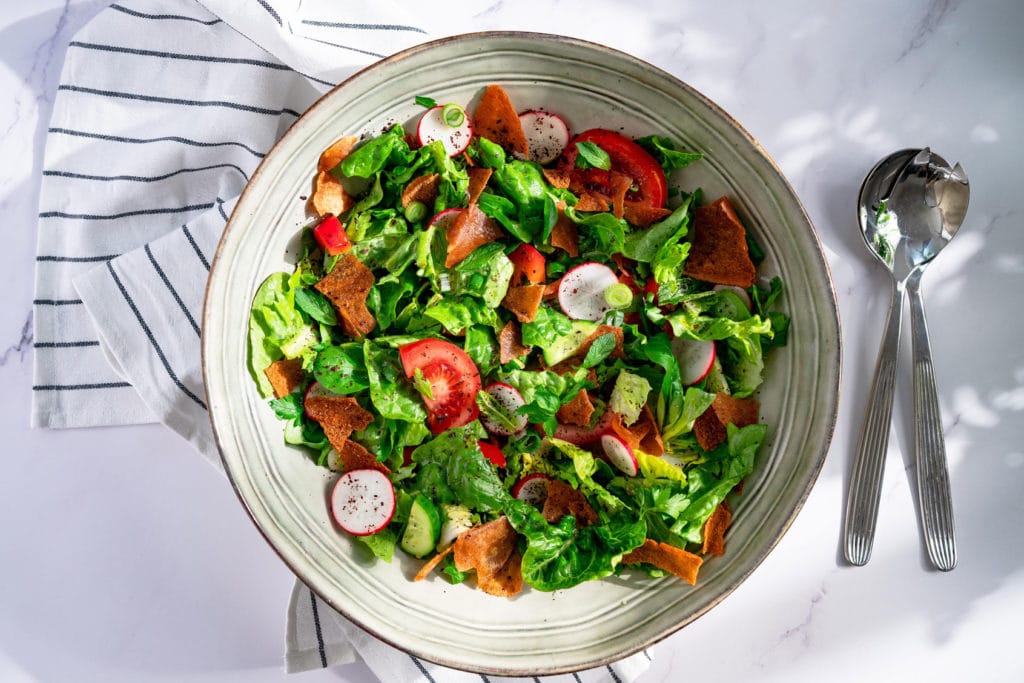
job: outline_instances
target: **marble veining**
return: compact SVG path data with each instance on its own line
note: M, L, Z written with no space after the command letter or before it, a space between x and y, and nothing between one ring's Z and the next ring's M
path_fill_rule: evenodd
M1005 682L1024 680L1024 656L1019 645L1019 615L1024 612L1023 504L1024 318L1019 313L1024 281L1024 232L1020 228L1018 153L1024 139L1023 4L1015 0L827 3L655 0L642 6L627 0L500 1L445 4L434 33L503 29L564 33L604 43L651 61L706 93L750 130L786 173L816 226L834 278L843 325L843 400L832 448L818 483L786 536L742 586L708 614L652 648L654 662L640 681L783 681L793 683L908 680ZM45 134L67 42L108 0L41 0L0 6L0 202L7 240L0 256L7 291L0 301L0 432L4 435L0 525L6 559L0 591L0 680L138 680L281 681L283 614L291 584L288 572L255 530L230 489L181 441L159 426L47 432L28 429L33 333L31 312L37 202ZM887 282L863 247L854 207L861 179L875 161L897 148L926 145L964 165L972 182L972 202L962 232L930 269L924 285L950 472L961 562L951 574L932 572L922 549L915 500L909 349L905 350L873 559L862 569L843 565L840 550L845 495L888 299ZM303 675L303 682L373 682L372 672L360 664ZM788 302L799 325L799 302Z

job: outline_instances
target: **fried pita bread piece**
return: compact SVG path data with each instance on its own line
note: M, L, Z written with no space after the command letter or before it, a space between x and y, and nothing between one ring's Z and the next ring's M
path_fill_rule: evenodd
M574 208L578 211L587 212L607 212L609 209L609 201L598 195L591 192L584 192L579 195L579 200Z
M307 414L323 426L329 425L351 431L364 430L373 420L373 415L359 405L355 398L347 396L321 396L308 396L304 402L304 407Z
M726 425L733 423L737 428L757 423L759 412L759 402L752 399L735 398L719 392L709 408L695 421L693 430L699 444L706 451L712 450L725 441L727 437Z
M354 205L354 200L347 193L339 180L326 171L319 171L314 182L314 190L308 202L308 209L320 218L329 215L341 216Z
M454 550L454 545L449 545L445 550L437 554L423 565L414 577L414 581L422 581Z
M598 521L597 513L582 493L568 484L558 479L552 479L549 483L542 513L548 522L554 524L558 522L566 515L572 515L575 519L578 527L590 526Z
M726 501L722 501L716 508L706 522L703 530L704 534L702 553L718 556L724 555L725 549L724 536L732 521L732 514Z
M509 287L503 300L501 306L513 313L521 323L531 322L536 315L544 294L545 286L540 284L535 285L531 284Z
M472 204L462 211L447 230L447 252L445 264L447 268L453 267L464 259L477 248L502 237L504 233L498 224L478 208L476 204Z
M518 325L515 321L509 320L498 335L499 349L499 361L503 365L518 357L525 356L530 353L530 348L523 345L521 341L521 331Z
M561 169L553 169L543 168L542 173L546 180L554 187L560 189L568 189L570 184L570 174L567 170Z
M556 414L559 423L581 426L589 426L591 417L596 409L590 399L586 389L581 389L573 399L560 407Z
M355 146L358 140L357 136L348 136L340 139L323 151L318 160L318 172L329 172L341 163L350 153Z
M626 564L646 563L674 574L691 585L695 585L699 569L703 561L700 556L670 545L647 539L642 545L623 556L622 562Z
M469 179L467 191L468 195L468 204L475 204L485 188L493 171L488 168L475 167L467 169Z
M669 215L672 211L666 208L654 207L643 204L627 201L623 208L623 217L630 223L637 226L645 228Z
M522 590L521 557L517 551L518 535L506 517L501 518L473 528L461 534L453 545L455 566L459 571L464 572L474 569L477 575L477 586L489 594L506 597L516 594Z
M703 281L746 288L752 286L755 280L755 267L750 257L746 239L746 231L727 197L722 197L711 204L696 209L689 254L684 264L684 274Z
M366 298L374 282L373 273L353 254L346 254L339 259L330 273L314 285L315 289L328 298L333 305L339 317L344 333L352 337L363 337L375 328L377 322L366 306Z
M564 204L558 202L558 217L556 222L552 229L549 239L551 246L561 249L567 252L570 256L575 257L579 255L579 243L578 230L576 225L564 212Z
M438 188L441 178L439 174L433 173L416 177L411 180L402 191L401 200L401 205L404 210L414 201L418 201L426 205L429 211L433 206L438 194Z
M279 360L272 363L263 371L272 387L275 398L281 398L290 394L305 380L305 373L302 368L302 362L300 358Z
M630 177L620 173L611 172L611 189L612 193L610 197L612 205L612 212L616 218L622 218L624 214L625 198L627 193L632 185L633 181Z
M665 453L664 445L658 427L648 406L644 405L637 421L632 425L625 425L620 415L613 413L611 424L612 430L625 441L632 449L641 451L649 455L659 456Z
M527 159L529 151L528 143L517 114L506 92L501 86L492 84L487 86L473 115L474 133L499 145L520 159Z

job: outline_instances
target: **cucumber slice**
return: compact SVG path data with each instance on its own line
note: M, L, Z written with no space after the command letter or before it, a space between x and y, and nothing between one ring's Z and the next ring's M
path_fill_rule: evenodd
M441 531L441 518L437 508L430 499L419 493L414 499L410 508L407 522L400 541L400 546L405 552L418 558L423 558L435 549Z
M711 308L711 312L714 316L727 318L734 321L742 321L751 317L751 313L745 302L734 292L729 290L721 290L716 292L717 302Z
M573 320L571 332L554 339L548 344L542 348L545 363L550 367L572 356L582 345L598 328L598 323L581 320Z

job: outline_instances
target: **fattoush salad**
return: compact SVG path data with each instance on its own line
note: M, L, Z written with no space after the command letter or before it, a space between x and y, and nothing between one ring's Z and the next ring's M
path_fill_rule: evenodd
M425 561L416 580L438 573L453 584L468 580L489 594L512 597L528 585L541 592L562 589L632 569L695 583L704 556L723 554L731 513L726 499L751 471L769 426L759 422L759 403L751 397L763 381L765 354L785 344L790 318L776 309L783 283L759 279L755 268L764 256L725 196L706 202L699 191L670 187L668 177L702 157L657 134L635 139L602 127L574 132L556 107L518 113L504 88L490 84L474 109L416 96L424 110L413 131L394 124L375 137L343 137L323 152L315 170L299 260L292 272L273 273L254 293L249 326L250 373L283 425L285 439L337 474L323 512L382 561L391 562L396 549Z

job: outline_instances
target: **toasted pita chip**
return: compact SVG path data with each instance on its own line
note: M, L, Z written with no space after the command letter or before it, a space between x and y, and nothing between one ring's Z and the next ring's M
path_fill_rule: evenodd
M757 400L736 398L725 394L719 393L709 408L695 420L693 432L702 449L708 451L712 450L725 441L727 437L726 425L731 423L738 427L748 426L757 422L759 413L759 404Z
M705 523L702 553L718 556L724 555L725 549L724 536L732 521L732 514L726 501L722 501Z
M582 527L594 524L598 521L597 513L582 493L568 484L558 479L552 479L549 483L542 513L546 520L553 524L558 522L566 515L572 515L575 519L578 526Z
M492 174L492 169L486 168L477 167L468 169L468 175L469 179L468 186L468 204L475 204L486 186Z
M700 556L664 543L660 543L647 538L642 545L623 556L622 562L626 564L646 563L674 574L691 585L695 585L699 569L703 561Z
M360 444L347 438L341 449L337 448L332 440L332 445L338 453L338 457L342 464L343 471L349 471L359 469L375 469L387 475L391 475L391 470L383 463L378 461L375 456Z
M500 238L505 234L497 223L478 208L476 204L472 204L463 210L448 229L447 234L447 252L445 266L450 268L458 264L477 248Z
M328 172L322 171L317 174L314 184L314 190L309 200L308 205L311 211L319 217L330 215L340 216L350 209L354 202L344 189L341 182Z
M328 298L333 305L339 317L344 333L352 337L363 337L375 328L377 322L366 306L367 295L374 283L374 275L355 255L346 254L339 259L330 273L314 285L314 288Z
M363 430L373 421L373 414L361 407L355 398L347 396L308 396L304 402L304 407L308 415L322 425L329 425L354 431Z
M583 192L574 208L578 211L587 212L607 212L609 209L609 202L605 199L591 192Z
M545 289L543 295L544 300L556 298L558 294L558 290L561 282L561 277L556 280L552 282L545 285Z
M273 362L264 371L264 372L272 387L274 395L277 399L288 395L304 381L305 373L302 368L302 359L285 359Z
M570 256L575 257L579 255L579 243L578 230L576 225L564 212L564 205L559 201L558 208L558 217L556 222L552 229L549 239L551 246L562 249L567 252Z
M556 417L560 423L581 426L589 426L591 417L596 409L590 399L586 389L581 389L572 400L561 406L557 412Z
M568 189L570 185L570 174L567 170L559 169L551 169L543 168L542 173L546 180L554 187L560 189Z
M340 459L340 454L344 449L349 439L352 430L342 426L336 426L329 424L321 425L330 445L338 456L337 463L328 462L329 468L336 471L342 470L344 466Z
M318 172L329 172L341 163L350 153L359 139L355 136L348 136L340 139L323 151L318 160Z
M454 545L450 545L444 550L437 554L423 565L414 577L414 581L423 581L454 549Z
M641 431L632 427L625 425L621 416L617 413L612 413L610 426L613 432L625 441L631 450L636 450L640 448L641 439L645 435L646 430Z
M518 551L514 551L504 565L494 572L483 573L477 572L477 585L484 592L497 597L511 597L521 592L523 585L523 580L521 568L522 556Z
M654 455L659 456L665 453L664 443L657 423L649 406L645 405L642 410L639 421L633 427L646 429L640 443L640 450L650 455Z
M426 205L430 212L438 195L438 188L441 178L439 174L433 173L416 177L409 181L402 193L401 200L401 205L403 209L408 207L413 201L418 201Z
M506 92L500 85L492 85L487 86L473 115L474 134L487 139L501 146L508 152L521 159L527 159L529 150L527 141L517 114Z
M750 256L746 240L746 231L727 197L722 197L709 205L697 208L692 228L691 245L688 257L684 263L684 274L702 281L747 288L754 284L756 272Z
M545 285L539 284L535 285L524 285L509 287L505 296L500 305L512 312L521 323L530 322L534 319L544 294Z
M625 199L626 195L633 183L632 179L624 174L613 172L611 174L611 195L612 211L616 218L622 218L624 214Z
M623 217L631 224L641 227L648 227L652 224L668 216L672 211L666 208L654 207L643 204L626 201L623 210Z
M523 345L521 341L521 331L518 325L515 321L509 320L498 335L499 349L499 361L503 365L518 357L525 356L530 353L530 348Z

